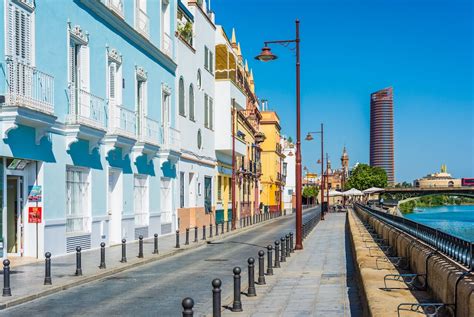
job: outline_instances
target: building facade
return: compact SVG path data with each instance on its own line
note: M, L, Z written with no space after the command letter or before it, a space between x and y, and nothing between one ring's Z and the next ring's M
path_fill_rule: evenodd
M260 128L265 136L265 140L262 142L261 147L262 175L260 180L261 188L260 198L264 208L271 212L277 212L281 210L282 206L282 191L284 186L283 171L283 163L284 156L282 151L282 147L280 143L280 119L275 111L266 110L261 112L262 116L260 123Z
M458 187L462 187L462 179L458 178L454 178L451 174L447 172L447 168L444 163L441 167L440 172L429 174L424 177L415 180L413 183L416 188L437 188Z
M296 186L296 179L295 175L296 167L296 146L287 137L282 137L281 140L282 151L284 156L283 165L283 173L286 177L285 180L285 184L283 190L283 208L287 214L292 213L296 206L296 192L295 194ZM307 172L306 176L309 174Z
M389 87L378 91L371 94L370 107L370 165L383 168L386 172L389 185L393 185L395 181L394 154L393 103L393 88Z
M177 61L178 65L176 74L178 125L182 135L187 136L181 140L181 155L178 166L179 190L179 228L183 231L187 228L200 227L214 223L215 213L214 185L216 178L216 159L214 141L215 136L214 101L214 52L216 27L213 20L213 14L208 11L205 2L200 3L190 0L188 1L178 1L176 39L177 37Z
M180 149L180 132L176 129L175 94L175 55L176 1L151 1L91 0L61 1L6 0L1 8L2 32L4 39L0 44L3 71L0 118L3 140L0 144L0 200L2 216L2 256L13 255L39 257L46 251L59 255L74 251L77 245L85 249L98 247L101 242L108 244L119 243L122 238L132 240L140 236L170 233L177 227L175 200L162 197L177 197L176 164Z

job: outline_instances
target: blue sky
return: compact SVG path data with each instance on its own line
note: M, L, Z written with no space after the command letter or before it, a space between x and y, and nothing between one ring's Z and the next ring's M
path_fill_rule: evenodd
M295 75L294 52L280 46L271 48L280 58L272 63L257 62L253 57L259 53L263 40L294 39L294 19L299 18L301 22L302 112L302 139L307 131L319 130L320 121L325 124L326 148L334 166L339 166L343 145L347 146L351 162L369 162L369 111L370 93L389 86L394 86L395 140L395 165L397 181L409 181L439 169L444 162L455 177L474 177L474 109L473 4L470 0L239 0L212 0L211 5L216 14L216 23L224 26L229 36L234 26L244 55L253 69L258 97L270 100L268 105L280 115L283 133L295 137ZM319 142L316 138L313 142L303 141L303 165L319 170L316 162L320 154Z

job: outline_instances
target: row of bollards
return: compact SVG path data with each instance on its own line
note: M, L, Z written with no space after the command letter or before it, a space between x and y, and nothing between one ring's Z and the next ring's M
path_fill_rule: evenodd
M258 251L258 274L257 285L266 285L265 275L271 276L274 273L273 268L280 268L280 262L284 262L286 257L288 257L294 252L293 245L293 233L289 233L274 242L275 248L271 245L267 245L267 267L265 273L265 253L262 249ZM241 296L242 292L241 287L241 268L237 266L233 268L233 301L229 309L233 312L243 312ZM213 317L221 317L221 305L222 281L217 278L212 281ZM251 257L247 259L248 269L248 287L245 296L250 297L257 296L255 276L255 259ZM183 311L181 316L193 316L194 299L188 297L182 300ZM273 250L275 250L275 265L273 265Z
M245 227L281 216L281 212L274 213L254 214L255 215L240 218L240 227ZM4 283L2 296L11 296L10 275L10 261L6 258L3 262L3 279ZM255 282L254 277L255 259L249 257L248 261L249 267L249 287L248 296L255 296ZM293 248L293 235L291 232L286 238L285 243L283 243L284 237L281 238L282 244L281 262L285 262L285 257L289 257L289 252L288 248ZM51 252L45 252L45 272L44 285L52 285L51 268ZM260 250L258 254L259 258L258 268L259 268L258 284L261 285L265 284L264 261L264 251ZM231 220L215 223L215 235L223 234L231 231ZM81 258L82 247L76 246L76 265L75 276L82 276L82 256ZM101 241L100 248L100 258L99 269L106 269L106 256L105 243ZM272 245L267 246L268 258L268 262L267 275L273 275L272 258ZM127 263L126 239L122 239L121 248L121 263ZM141 234L138 239L138 258L144 258L143 243L143 237ZM153 254L159 254L158 238L158 234L154 233L154 243ZM275 267L280 267L278 258L279 254L278 241L275 241ZM185 316L192 316L192 311L193 301L185 299L183 302L183 309L185 306L191 306L191 315ZM186 229L185 245L190 245L190 228ZM179 229L176 232L176 248L180 248L180 242ZM194 243L198 242L198 226L194 227ZM202 240L206 240L206 226L202 226ZM213 225L209 224L209 230L210 237L213 237ZM220 280L212 285L219 289L218 295L220 293ZM239 274L239 280L238 285L240 290L240 268L238 268ZM184 317L186 308L183 312ZM286 246L284 251L283 245ZM291 236L291 240L287 239Z

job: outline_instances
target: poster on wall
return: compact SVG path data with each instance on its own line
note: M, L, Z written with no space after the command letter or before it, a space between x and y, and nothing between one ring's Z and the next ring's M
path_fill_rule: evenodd
M31 202L41 202L42 200L42 186L38 185L33 185L35 186L29 186L29 190L28 201Z
M28 210L28 223L41 223L42 215L42 207L29 207Z

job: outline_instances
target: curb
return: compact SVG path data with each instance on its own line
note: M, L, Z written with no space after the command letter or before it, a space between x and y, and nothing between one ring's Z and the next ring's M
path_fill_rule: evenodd
M134 261L112 269L86 277L84 277L72 282L67 282L38 292L34 294L28 295L0 304L0 310L2 310L22 304L50 295L78 286L103 279L110 276L120 273L124 271L148 264L177 255L188 251L197 249L212 242L221 240L242 234L249 231L260 227L292 216L294 214L289 214L248 226L249 227L240 228L234 231L227 232L218 236L214 236L205 240L200 240L196 243L191 243L187 246L183 246L179 249L174 249L167 252L156 255L152 257Z

